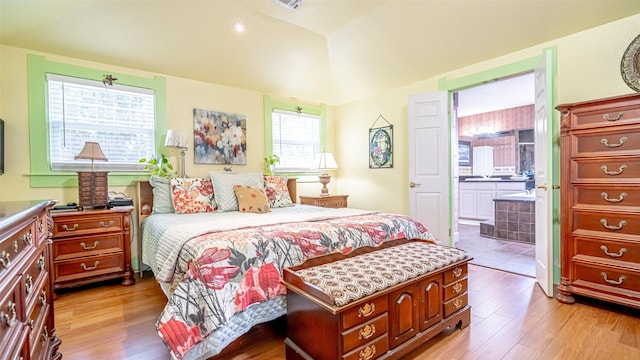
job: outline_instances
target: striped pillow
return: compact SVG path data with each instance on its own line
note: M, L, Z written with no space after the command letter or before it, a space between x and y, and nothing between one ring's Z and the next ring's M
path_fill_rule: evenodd
M235 185L241 185L255 187L264 188L263 174L258 172L246 173L237 173L222 171L211 171L210 174L213 185L215 201L218 207L218 211L222 212L233 211L238 211L239 209L234 188Z

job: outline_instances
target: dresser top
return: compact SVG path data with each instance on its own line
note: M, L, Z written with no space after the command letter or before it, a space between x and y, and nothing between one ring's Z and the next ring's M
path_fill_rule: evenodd
M37 214L45 208L53 206L57 201L52 200L32 200L28 201L20 201L0 202L0 232L7 228L9 228L25 218L31 216L31 214Z

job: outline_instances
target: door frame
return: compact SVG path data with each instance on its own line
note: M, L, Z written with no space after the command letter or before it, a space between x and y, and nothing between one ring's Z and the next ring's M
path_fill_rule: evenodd
M557 46L540 49L540 55L457 78L450 79L446 77L438 79L438 91L448 91L449 108L451 109L452 93L498 79L529 72L533 72L546 52L551 52L551 70L553 80L548 89L551 93L552 104L549 105L554 109L557 104ZM559 239L560 235L558 217L554 215L552 245L553 283L558 284L560 280L559 265ZM552 174L551 178L552 184L559 184L560 177L559 143L554 140L552 148ZM560 114L554 110L550 128L552 139L559 139L560 125L559 127ZM557 215L560 202L559 191L555 190L552 195L553 213ZM453 182L458 179L452 176L450 187L449 201L453 202ZM451 211L449 219L450 228L454 229L454 222L458 220ZM451 116L449 116L449 139L453 139L453 126ZM449 162L453 170L454 164L453 154L450 154Z

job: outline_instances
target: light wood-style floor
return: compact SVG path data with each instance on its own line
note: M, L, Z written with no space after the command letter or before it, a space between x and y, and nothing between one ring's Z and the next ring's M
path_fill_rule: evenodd
M487 360L510 359L524 360L533 359L570 359L640 360L640 310L621 307L583 298L573 305L565 305L544 295L532 278L473 265L469 270L469 300L472 307L472 323L462 331L453 329L438 336L409 355L405 359L470 359ZM154 324L166 300L152 276L146 274L134 286L122 287L116 282L104 283L100 286L61 291L54 303L57 333L62 342L60 350L64 360L114 359L159 360L170 359L168 352L156 332ZM260 337L255 344L242 353L226 358L235 360L256 359L272 360L284 358L283 334L273 337Z

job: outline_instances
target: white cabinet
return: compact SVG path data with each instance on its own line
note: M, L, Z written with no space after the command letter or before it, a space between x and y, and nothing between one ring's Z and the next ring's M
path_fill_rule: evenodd
M473 163L472 170L474 176L492 176L494 172L493 153L493 147L489 146L473 146Z
M526 182L498 181L472 181L466 182L464 181L459 183L459 218L464 219L483 220L493 220L495 208L493 200L504 195L516 193L525 191Z

